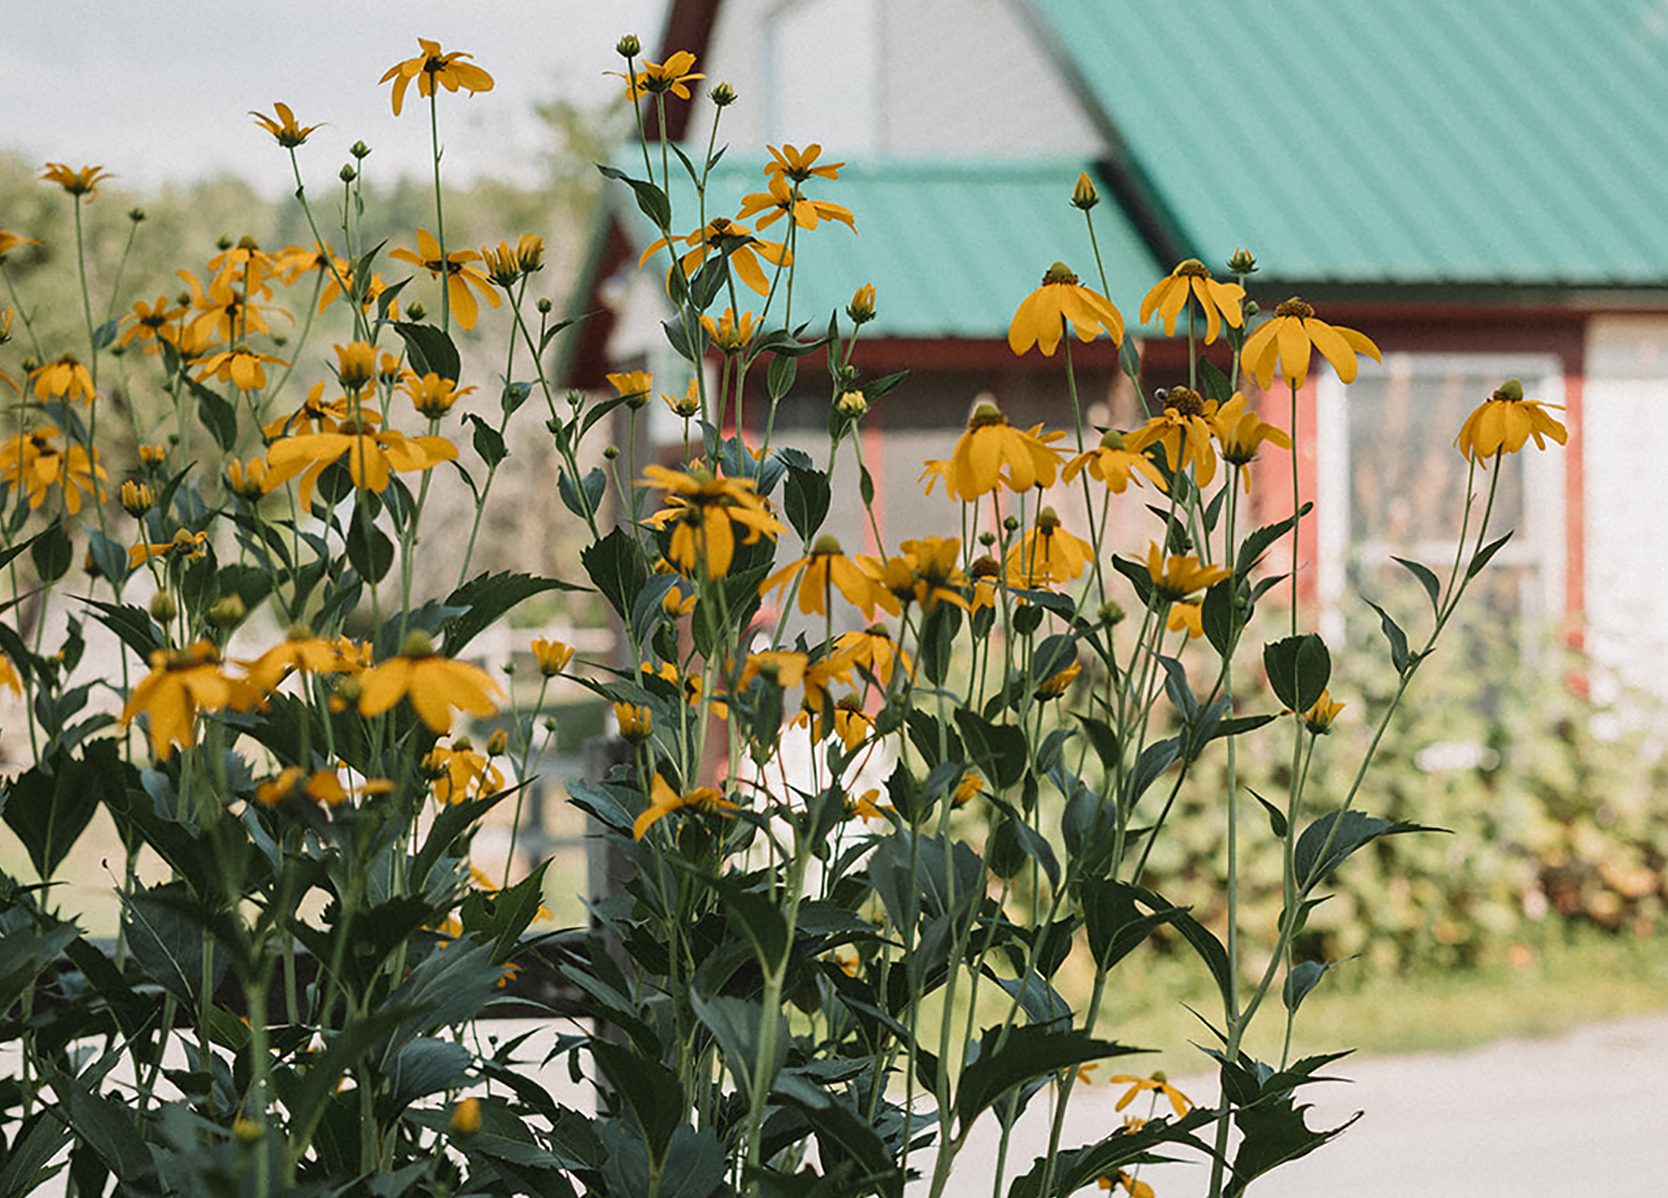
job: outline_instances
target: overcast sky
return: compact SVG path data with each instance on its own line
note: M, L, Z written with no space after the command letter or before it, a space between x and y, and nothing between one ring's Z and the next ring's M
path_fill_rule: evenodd
M224 172L240 175L273 195L291 190L286 155L247 115L285 100L303 124L328 122L300 152L307 175L334 176L353 140L364 139L374 151L367 165L373 178L429 172L427 107L410 91L401 118L391 116L389 86L376 83L388 66L417 54L419 35L440 41L445 50L467 50L497 81L491 94L443 93L440 114L447 177L459 182L489 172L520 180L542 143L533 105L559 96L601 104L619 84L600 73L619 66L612 47L620 34L634 31L651 51L657 44L666 0L187 0L6 0L1 38L6 66L0 72L0 148L31 160L104 165L127 185L142 188Z

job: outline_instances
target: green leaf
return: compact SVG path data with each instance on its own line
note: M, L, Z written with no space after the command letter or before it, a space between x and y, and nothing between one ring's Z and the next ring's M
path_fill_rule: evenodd
M69 571L74 559L72 542L61 521L55 521L34 538L30 545L30 555L42 582L51 583L61 578Z
M657 229L663 231L670 225L671 213L670 203L664 191L652 183L634 179L619 169L603 164L598 164L598 169L605 177L623 182L632 188L639 208Z
M143 660L152 652L167 645L164 635L145 609L131 605L115 604L89 598L83 601L95 609L95 618L114 633Z
M1249 534L1242 543L1236 561L1235 576L1243 579L1257 563L1265 551L1313 509L1313 502L1305 502L1296 515L1256 530Z
M895 1165L891 1153L871 1122L806 1078L793 1071L778 1076L774 1096L799 1111L811 1125L817 1137L819 1157L826 1167L843 1158L855 1161L867 1176L868 1192L877 1192L890 1198L902 1198L904 1177Z
M789 522L805 543L809 545L825 519L831 502L831 494L828 476L824 472L813 469L802 469L789 464L782 502Z
M203 934L201 921L188 918L182 911L188 905L199 905L183 882L175 882L148 889L141 886L123 899L124 921L129 947L145 974L189 1007L195 1005L200 995L203 967ZM225 955L217 953L213 961L211 982L216 988L228 967Z
M1288 824L1285 814L1276 806L1252 789L1250 792L1264 809L1268 816L1273 834L1276 838L1283 840L1287 833Z
M559 469L557 479L559 496L566 507L575 515L584 519L587 509L593 514L599 512L601 499L606 486L606 473L599 467L595 467L586 473L582 481L584 491L583 502L578 489L567 472Z
M356 502L346 537L346 550L349 561L362 578L373 584L381 581L392 567L394 556L394 544L376 525L370 505Z
M1151 897L1150 893L1110 879L1088 878L1084 880L1082 897L1086 931L1091 955L1102 971L1109 970L1143 943L1159 927L1172 921L1181 912L1171 906L1143 914L1136 901Z
M394 1058L386 1079L387 1091L376 1104L383 1119L390 1119L418 1099L446 1090L464 1077L472 1061L471 1053L465 1046L454 1041L422 1037L405 1045Z
M497 466L507 455L507 448L503 437L499 431L473 413L465 415L465 420L472 426L472 444L477 454L490 469Z
M1235 592L1238 585L1238 579L1230 578L1211 586L1207 591L1201 605L1201 622L1206 638L1219 654L1226 655L1237 631L1235 605Z
M1122 1127L1096 1143L1059 1152L1051 1162L1039 1157L1028 1172L1015 1180L1008 1191L1008 1198L1059 1198L1094 1188L1099 1177L1113 1175L1124 1166L1166 1159L1154 1155L1154 1150L1168 1144L1181 1145L1207 1156L1210 1147L1191 1133L1216 1121L1219 1112L1198 1108L1173 1123L1167 1116L1148 1121L1134 1131ZM1045 1189L1043 1179L1045 1173L1052 1175L1052 1183Z
M132 1113L127 1106L116 1099L97 1093L94 1087L114 1063L117 1053L112 1052L78 1078L47 1067L44 1077L58 1099L60 1115L65 1118L78 1137L89 1146L125 1186L143 1193L147 1188L146 1181L154 1172L152 1159Z
M1325 644L1319 636L1311 633L1283 639L1266 645L1264 651L1264 665L1272 688L1277 696L1289 709L1300 713L1308 710L1320 697L1330 678L1331 660Z
M1304 961L1294 965L1284 982L1282 996L1284 1004L1288 1009L1295 1012L1328 972L1349 960L1354 960L1354 956L1337 961L1329 962Z
M1306 1155L1343 1132L1362 1116L1359 1112L1340 1127L1322 1131L1308 1129L1304 1116L1311 1106L1295 1106L1290 1096L1238 1110L1234 1117L1243 1137L1232 1165L1232 1180L1225 1192L1226 1198L1235 1198L1244 1193L1251 1181L1278 1166Z
M196 400L199 417L221 451L230 451L236 446L238 430L238 418L236 408L219 394L193 379L186 377L185 382ZM161 510L168 511L167 504L161 504Z
M1471 560L1467 567L1467 579L1474 578L1506 544L1514 533L1509 531L1498 539L1483 547Z
M68 855L102 801L136 778L132 767L121 760L118 740L100 739L87 744L81 759L58 753L19 775L3 788L4 802L0 816L23 844L38 877L49 880Z
M1370 600L1363 600L1380 615L1382 629L1390 647L1393 666L1399 674L1406 672L1410 657L1406 634L1388 613L1376 603Z
M593 1038L586 1045L608 1084L624 1103L640 1129L652 1160L663 1160L675 1130L684 1124L688 1109L677 1075L657 1061L648 1059L619 1044Z
M790 1037L780 1011L772 1011L766 1016L759 1001L729 996L720 996L709 999L692 992L689 999L692 1010L713 1035L725 1057L725 1064L731 1072L743 1101L750 1103L761 1039L760 1033L762 1018L778 1020L780 1034L776 1038L775 1056L765 1075L772 1082L782 1067Z
M1399 557L1392 556L1392 560L1407 569L1420 584L1426 593L1432 606L1433 613L1439 612L1440 606L1441 583L1433 571L1419 562Z
M1403 821L1391 821L1351 809L1327 813L1317 818L1302 833L1295 848L1294 867L1300 890L1307 891L1335 870L1346 858L1365 845L1386 836L1417 832L1447 830Z
M983 1055L963 1070L954 1100L954 1112L963 1135L980 1114L1009 1092L1034 1079L1045 1077L1061 1070L1097 1060L1144 1051L1090 1036L1086 1031L1059 1030L1043 1025L1012 1027L1000 1047Z
M969 709L957 707L953 715L968 755L996 788L1003 789L1017 784L1026 769L1027 744L1024 732L1018 727L994 724Z
M581 561L597 589L623 619L629 619L637 595L646 582L648 571L642 548L624 527L615 527L601 539L581 551Z
M434 325L395 321L392 326L405 342L413 369L420 375L431 373L455 383L459 380L461 362L458 350L447 333Z
M767 393L773 402L782 399L793 387L797 375L798 357L787 354L775 354L767 371Z
M444 626L446 653L455 655L478 635L527 599L551 591L581 591L585 588L555 579L517 573L479 574L451 593L443 606L467 608L465 612L448 620Z

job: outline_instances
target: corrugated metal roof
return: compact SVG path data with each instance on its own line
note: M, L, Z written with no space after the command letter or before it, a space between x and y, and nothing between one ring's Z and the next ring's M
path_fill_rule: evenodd
M1255 249L1268 277L1330 283L1630 286L1668 283L1668 5L1662 0L1393 0L1290 0L1248 7L1238 0L1034 0L1050 35L1122 141L1123 162L1145 183L1184 249L1214 263L1241 244Z
M806 185L806 195L844 205L854 212L857 234L832 221L798 233L793 319L824 326L831 311L845 308L857 286L872 282L877 290L877 319L863 335L889 337L1003 338L1017 303L1037 285L1053 260L1067 261L1091 287L1098 279L1083 217L1069 202L1076 178L1090 163L1061 160L946 162L868 160L849 162L836 182L817 179ZM1096 231L1113 298L1133 323L1133 308L1161 272L1144 243L1111 202L1096 209ZM708 184L708 218L736 213L745 194L765 190L762 162L736 163L726 156ZM656 236L622 185L615 201L639 249ZM692 187L686 186L674 194L674 230L682 234L699 223ZM780 240L785 234L785 221L777 220L761 236ZM631 172L632 160L622 156L617 164ZM640 156L633 175L643 174Z

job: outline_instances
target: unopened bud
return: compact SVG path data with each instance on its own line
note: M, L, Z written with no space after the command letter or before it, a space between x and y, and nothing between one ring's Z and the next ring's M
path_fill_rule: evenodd
M426 307L419 301L415 301L407 307L407 315L412 322L421 322L427 314Z
M1071 200L1073 206L1086 212L1097 206L1100 200L1099 194L1094 182L1087 172L1080 172L1074 187Z
M641 44L639 38L633 34L626 34L619 39L616 45L616 52L621 56L629 59L635 57L641 53Z
M209 607L207 614L209 622L219 628L232 628L242 621L247 613L246 605L241 597L234 593L222 597Z
M166 591L158 591L152 597L147 608L151 616L159 622L165 623L173 619L178 613L178 607L171 594Z
M132 480L123 481L120 491L120 503L124 510L131 516L138 518L150 510L155 504L155 493L149 485Z
M338 173L341 180L345 183L352 183L358 176L357 170L353 164L344 164L340 169Z
M549 314L553 309L553 303L548 297L541 297L536 304L537 311L541 314Z
M1125 618L1125 612L1121 605L1115 601L1109 600L1099 605L1098 614L1100 621L1109 626L1116 625Z
M865 395L861 390L851 390L841 393L835 405L836 409L841 415L854 420L861 417L868 411L869 405Z
M873 319L875 315L876 290L871 282L858 288L846 310L848 316L854 324L861 325Z
M216 240L216 246L219 250L224 251L231 249L235 243L228 235L221 235Z
M489 756L497 757L505 754L508 748L508 739L506 731L501 728L492 732L487 743L486 751Z
M614 445L609 445L604 448L603 453L604 458L609 461L613 461L618 458L620 452L618 447Z
M1245 248L1237 248L1229 258L1227 264L1229 271L1237 275L1248 275L1257 271L1257 262L1251 251Z
M1521 401L1524 397L1524 388L1520 380L1513 378L1505 381L1494 393L1492 398L1499 400L1512 401Z
M736 90L725 80L714 87L709 94L711 100L716 106L722 108L734 103L737 98Z
M357 160L362 160L372 152L370 147L366 143L361 140L356 140L349 149L349 153Z
M141 207L136 207L129 210L128 217L132 223L137 224L144 222L146 218L146 211Z

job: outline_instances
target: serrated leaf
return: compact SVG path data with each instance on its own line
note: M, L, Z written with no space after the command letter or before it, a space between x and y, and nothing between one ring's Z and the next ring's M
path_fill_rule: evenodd
M783 504L785 513L791 525L808 546L825 519L831 502L831 492L828 476L820 470L799 468L790 464L784 485Z
M648 570L643 551L632 536L624 528L616 527L600 540L581 551L581 561L597 589L623 619L629 619L638 593L646 581Z
M456 655L477 635L521 603L534 596L552 591L581 591L585 588L559 580L519 573L502 572L490 574L480 574L452 592L443 606L465 608L464 613L451 618L445 625L445 649L448 655Z

